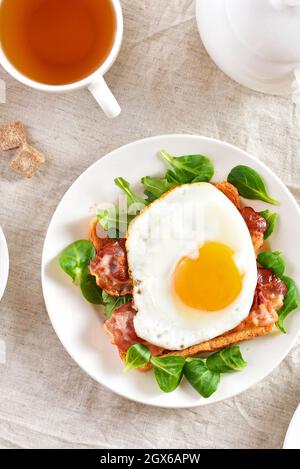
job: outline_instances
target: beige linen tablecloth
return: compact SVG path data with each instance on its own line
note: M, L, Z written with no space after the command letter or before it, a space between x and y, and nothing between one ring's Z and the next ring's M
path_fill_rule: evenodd
M6 343L6 364L0 364L0 447L121 448L137 447L148 448L281 448L290 419L300 399L300 341L277 369L261 383L237 397L215 405L188 410L163 410L136 404L117 396L92 380L73 362L60 343L49 321L42 295L40 276L41 251L48 224L59 200L75 178L93 162L113 149L134 140L153 135L168 133L191 133L211 136L228 141L254 154L278 174L300 202L300 135L295 127L293 106L288 98L267 96L243 88L226 77L208 57L200 41L195 22L194 0L124 0L125 33L123 46L119 58L106 77L124 112L114 121L107 120L86 89L64 96L43 94L25 87L11 78L1 69L0 76L7 84L7 104L0 104L1 122L20 119L26 124L33 144L47 155L47 165L33 180L24 180L8 168L9 154L0 154L0 221L9 242L11 267L7 290L0 306L0 339Z

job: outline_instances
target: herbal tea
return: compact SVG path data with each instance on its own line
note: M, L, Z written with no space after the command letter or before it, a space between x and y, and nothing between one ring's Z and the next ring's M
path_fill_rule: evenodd
M49 85L64 85L78 81L86 77L98 69L108 56L113 46L116 32L116 20L114 8L110 0L3 0L0 7L0 43L4 53L15 68L32 80Z

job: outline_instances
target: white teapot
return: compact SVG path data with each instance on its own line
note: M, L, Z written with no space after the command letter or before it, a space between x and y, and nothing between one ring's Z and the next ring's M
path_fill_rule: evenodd
M300 106L300 0L196 0L196 14L199 31L203 42L208 52L217 65L229 76L236 81L248 87L258 91L274 94L282 94L293 93L294 101Z

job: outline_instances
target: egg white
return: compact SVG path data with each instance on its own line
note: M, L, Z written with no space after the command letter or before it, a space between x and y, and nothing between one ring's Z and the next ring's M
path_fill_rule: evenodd
M134 284L133 298L137 313L134 320L135 330L138 336L151 343L169 350L180 350L213 338L234 328L248 316L252 303L257 280L257 272L256 259L249 231L240 213L222 192L209 183L197 183L177 187L172 190L143 210L129 225L126 244L129 268ZM242 290L234 302L224 309L213 312L195 310L180 303L172 291L172 279L175 267L184 256L197 257L199 248L208 240L223 243L233 250L235 263L243 277Z

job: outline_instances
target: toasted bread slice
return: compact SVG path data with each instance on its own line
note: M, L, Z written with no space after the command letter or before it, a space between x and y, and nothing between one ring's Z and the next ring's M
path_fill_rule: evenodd
M250 340L256 337L267 335L272 331L273 324L263 327L249 325L245 325L242 329L238 330L234 330L222 335L215 338L180 351L175 351L167 352L161 355L161 357L172 355L178 355L182 356L186 358L195 356L202 353L215 351L235 344L246 340ZM148 371L152 368L150 363L144 367L139 369L141 371ZM126 353L120 351L120 356L123 361L125 361Z
M181 351L170 352L163 354L163 356L174 355L180 355L185 357L189 357L194 356L200 353L213 351L224 348L242 341L250 340L256 337L265 335L271 332L273 325L265 326L263 327L248 325L241 330L234 330L228 333L222 335L215 338L188 348Z
M227 182L228 181L222 181L224 182L217 183L216 182L215 187L219 190L235 205L238 210L240 210L242 206L241 204L241 200L237 189L232 184Z

